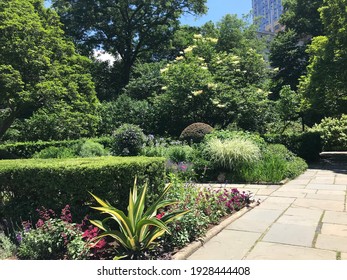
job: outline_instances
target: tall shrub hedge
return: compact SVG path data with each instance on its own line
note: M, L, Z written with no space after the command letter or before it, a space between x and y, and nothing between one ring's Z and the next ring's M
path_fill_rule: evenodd
M320 156L319 155L322 150L322 142L319 133L315 132L307 132L299 134L267 134L262 136L268 143L275 144L281 144L287 147L290 151L309 162L319 160Z
M160 191L164 184L165 162L164 158L130 157L100 157L94 158L52 159L48 160L40 159L8 160L0 160L0 217L11 218L15 220L26 219L35 216L36 209L42 206L52 209L58 213L65 205L69 204L74 217L81 219L90 211L91 196L88 192L104 198L118 208L125 210L127 206L129 190L134 185L134 178L137 177L139 184L149 179L149 193L152 197Z
M20 159L31 158L35 153L39 152L44 149L50 147L65 147L69 148L75 145L82 145L87 139L83 139L75 140L49 141L25 142L9 143L0 145L0 159ZM103 137L101 138L97 138L89 139L94 142L102 144L105 147L110 147L112 139L109 137Z

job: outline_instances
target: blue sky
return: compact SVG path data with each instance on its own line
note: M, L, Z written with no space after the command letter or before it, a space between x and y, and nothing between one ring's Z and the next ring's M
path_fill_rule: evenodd
M227 14L237 14L240 18L244 14L249 14L252 8L252 0L207 0L207 5L209 10L207 14L197 19L194 17L189 15L182 17L181 22L183 24L191 25L195 26L199 26L211 20L214 22L220 21L223 16Z
M207 14L203 16L196 19L194 16L189 15L183 16L180 23L194 26L198 26L202 25L208 21L212 20L214 22L220 21L223 16L227 14L237 14L240 18L244 14L248 14L252 8L252 0L207 0L208 12ZM46 6L50 6L50 0L46 0Z

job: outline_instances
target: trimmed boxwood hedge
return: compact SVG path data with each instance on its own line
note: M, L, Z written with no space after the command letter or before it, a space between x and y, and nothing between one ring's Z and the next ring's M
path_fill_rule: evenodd
M0 159L14 159L31 158L35 153L39 152L44 149L50 147L70 147L77 144L81 144L88 139L83 139L75 140L49 141L25 142L9 143L0 145ZM95 138L89 139L95 142L99 143L106 147L110 147L112 141L111 137L103 137L101 138Z
M161 158L133 157L101 157L95 158L49 159L0 160L0 217L9 218L18 221L19 218L25 220L36 215L36 209L42 206L52 209L58 213L66 204L70 205L72 213L76 220L81 219L91 211L90 204L95 204L88 191L108 201L117 208L126 210L129 192L134 183L134 178L137 177L139 184L149 180L149 195L153 197L158 193L164 185L165 159Z

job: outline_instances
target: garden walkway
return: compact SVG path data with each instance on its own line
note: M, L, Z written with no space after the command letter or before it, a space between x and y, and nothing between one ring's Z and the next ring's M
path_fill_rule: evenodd
M312 166L303 174L297 178L281 186L277 185L230 185L230 187L236 187L242 190L249 190L255 194L255 198L261 200L260 204L233 222L194 253L187 259L198 260L317 260L333 260L338 259L347 260L347 211L346 207L347 181L347 162L331 162L327 161L317 166Z

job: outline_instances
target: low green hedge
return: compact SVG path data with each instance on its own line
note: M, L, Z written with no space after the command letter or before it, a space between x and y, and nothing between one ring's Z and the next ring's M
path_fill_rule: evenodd
M36 209L42 206L52 209L58 213L66 204L70 205L73 216L81 220L90 210L90 203L95 204L88 191L108 201L119 209L127 210L129 189L133 186L135 176L140 184L149 179L149 193L153 198L164 185L165 162L164 158L130 157L101 157L96 158L48 159L50 160L38 159L8 160L0 160L0 217L11 218L15 220L22 219L27 219L36 215Z
M289 135L284 134L280 135L281 134L266 134L262 137L269 143L274 144L282 144L286 146L290 151L294 153L308 162L319 160L320 156L319 155L322 150L322 142L319 133L315 132L307 132L299 134L287 134Z
M51 141L24 142L10 143L0 145L0 159L20 159L31 158L35 153L39 152L44 149L50 147L71 147L74 145L81 144L88 139L80 139L78 140L73 140ZM112 139L109 137L104 137L100 138L94 138L89 140L102 144L105 147L110 147Z

